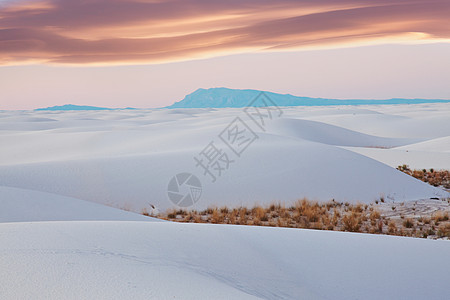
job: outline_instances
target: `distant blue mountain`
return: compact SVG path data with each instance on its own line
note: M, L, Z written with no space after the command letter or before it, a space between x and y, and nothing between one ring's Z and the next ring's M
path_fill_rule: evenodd
M212 108L235 107L246 107L261 91L248 89L244 90L224 88L217 88L203 89L201 88L188 95L182 100L167 107L170 108ZM340 105L365 105L382 104L386 105L393 104L410 104L433 103L445 103L450 102L450 100L432 99L402 99L398 98L385 100L364 100L360 99L344 100L319 98L301 97L288 94L280 94L269 92L264 92L277 106L317 106Z
M70 104L66 104L66 105L59 106L55 106L44 108L39 108L34 110L39 111L78 111L97 110L116 110L112 108L99 107L91 106L83 106ZM136 108L131 108L128 107L123 109L134 109Z

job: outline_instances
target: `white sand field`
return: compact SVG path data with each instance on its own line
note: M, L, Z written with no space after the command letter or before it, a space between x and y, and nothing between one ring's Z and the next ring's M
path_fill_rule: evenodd
M165 209L175 207L167 195L168 181L177 173L190 172L202 181L202 197L193 207L252 205L280 201L288 204L300 198L369 203L382 196L391 201L406 201L436 197L450 197L449 192L435 188L395 170L396 165L407 164L414 168L450 168L450 103L421 105L283 108L283 116L267 121L262 131L239 109L174 109L60 112L0 111L0 299L447 299L450 264L450 241L297 229L205 224L182 224L162 221L119 209L124 208L136 212ZM212 140L235 161L213 183L195 164L194 159ZM217 137L236 117L240 117L258 136L239 157L233 155Z
M5 299L446 299L448 295L448 271L450 267L450 242L398 237L296 229L225 225L185 224L168 222L98 221L62 221L64 222L8 223L0 224L1 241L0 248L0 298Z
M262 204L280 201L288 204L302 197L325 201L371 202L382 196L396 201L413 200L432 197L445 197L449 194L401 173L393 168L403 163L418 168L450 168L450 104L425 104L421 105L313 107L284 108L282 117L266 121L265 133L239 109L178 109L56 112L0 112L0 185L46 192L132 210L138 212L153 205L161 211L174 206L167 198L167 186L170 179L178 173L187 172L194 174L201 180L203 189L201 197L194 207L200 209L216 205L232 206ZM240 117L259 137L238 157L217 137L235 117ZM234 160L215 182L197 166L194 158L212 141L228 153L230 159Z

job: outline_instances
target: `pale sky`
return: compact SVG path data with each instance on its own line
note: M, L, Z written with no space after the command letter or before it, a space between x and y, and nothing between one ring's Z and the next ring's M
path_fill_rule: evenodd
M114 107L140 107L145 108L167 106L199 88L221 87L258 89L311 97L377 99L398 97L407 98L433 98L450 99L450 1L433 1L393 0L387 1L359 0L326 1L254 0L239 1L199 0L92 0L86 1L64 0L43 1L9 1L0 6L0 109L29 109L70 103L75 104Z

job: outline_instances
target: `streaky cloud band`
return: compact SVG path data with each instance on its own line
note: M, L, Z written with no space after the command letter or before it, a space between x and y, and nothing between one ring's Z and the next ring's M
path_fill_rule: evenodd
M317 48L329 48L389 43L416 43L450 41L450 2L446 0L426 1L403 0L385 1L352 0L336 1L288 1L266 1L170 0L152 1L140 0L99 0L77 1L50 0L46 1L30 1L8 2L0 7L0 64L7 65L33 63L89 65L93 64L108 65L146 63L151 64L213 57L228 54L267 51L286 51Z

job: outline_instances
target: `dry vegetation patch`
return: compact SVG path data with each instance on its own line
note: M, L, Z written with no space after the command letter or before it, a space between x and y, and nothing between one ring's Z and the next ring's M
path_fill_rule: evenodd
M369 204L352 204L333 201L322 203L301 199L291 206L285 206L279 203L275 203L268 206L255 206L251 208L243 207L232 208L226 207L212 207L202 211L181 209L168 211L157 216L162 219L179 222L227 224L299 228L342 231L379 234L383 234L427 238L437 238L450 239L450 199L432 200L424 200L400 203L391 203L381 202Z
M415 178L430 184L436 187L442 187L446 189L450 189L450 170L436 170L432 169L426 170L427 169L417 170L410 170L409 166L404 164L405 165L398 166L397 169Z

